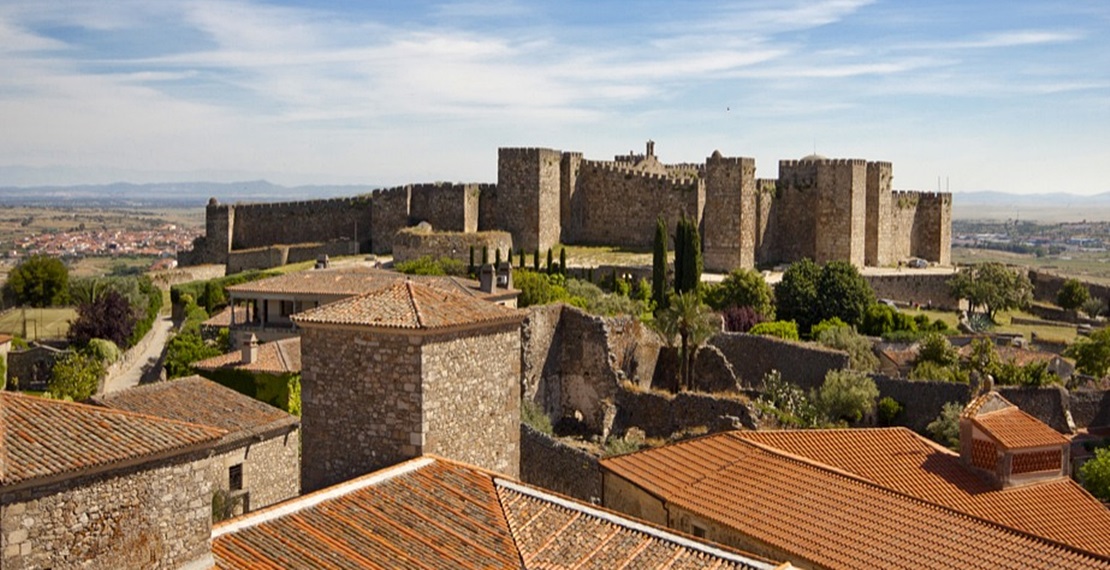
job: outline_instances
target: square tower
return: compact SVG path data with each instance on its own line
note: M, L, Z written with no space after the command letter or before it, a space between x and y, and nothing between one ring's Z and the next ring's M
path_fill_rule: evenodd
M867 162L866 233L865 261L868 266L884 266L893 264L897 261L892 251L892 224L891 211L892 189L892 165L888 162Z
M519 471L520 329L523 312L452 291L400 279L387 288L309 310L292 318L302 329L302 490L307 493L429 452L516 477Z
M858 267L865 266L866 185L867 181L866 161L858 159L831 159L817 162L817 189L815 238L815 261L822 264L833 260L846 261Z
M727 272L739 267L750 268L754 266L755 259L757 224L757 208L755 178L755 161L751 158L725 158L717 150L706 161L705 203L703 219L704 235L704 263L706 271Z
M539 148L499 148L498 179L496 211L493 217L495 228L511 232L514 246L530 251L538 249L542 251L554 246L560 240L561 226L561 185L562 153L558 150Z

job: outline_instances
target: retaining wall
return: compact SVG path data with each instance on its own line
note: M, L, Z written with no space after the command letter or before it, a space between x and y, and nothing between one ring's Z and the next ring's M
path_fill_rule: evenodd
M526 483L598 505L602 496L602 481L598 457L590 452L569 445L540 432L525 424L520 425L520 479Z

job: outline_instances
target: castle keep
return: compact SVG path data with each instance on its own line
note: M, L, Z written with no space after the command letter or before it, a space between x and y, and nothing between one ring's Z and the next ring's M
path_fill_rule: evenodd
M706 270L719 272L762 264L786 263L808 257L820 263L839 259L860 266L888 266L914 256L943 265L950 264L951 194L892 190L892 164L854 159L829 159L815 155L779 162L777 179L756 179L754 159L711 154L704 163L663 164L655 154L654 142L648 141L645 154L620 155L609 161L584 159L581 153L541 148L499 148L497 184L447 183L405 185L351 198L270 204L221 204L211 199L206 212L206 235L195 242L193 251L180 254L181 264L222 263L235 270L308 260L322 253L391 252L398 231L425 221L437 231L468 233L500 229L511 234L513 249L544 250L558 243L650 248L657 218L662 216L672 228L682 215L697 219L702 233Z

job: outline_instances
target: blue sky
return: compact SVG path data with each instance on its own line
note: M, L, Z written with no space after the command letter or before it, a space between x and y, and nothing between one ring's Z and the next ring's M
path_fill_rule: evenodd
M586 1L357 2L102 0L89 1L3 0L0 17L0 185L258 179L286 184L341 183L393 184L439 180L495 181L497 146L541 146L580 151L599 160L636 150L650 137L664 162L700 162L713 151L757 158L757 177L776 177L778 160L817 152L826 156L893 161L895 188L910 189L968 191L1096 193L1110 191L1110 2L1093 1L896 1L608 2Z

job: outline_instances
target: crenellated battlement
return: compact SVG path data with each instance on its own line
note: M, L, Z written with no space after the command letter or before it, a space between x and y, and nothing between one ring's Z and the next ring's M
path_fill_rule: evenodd
M372 199L370 194L365 194L359 196L312 200L277 202L237 202L230 205L237 210L254 209L278 209L291 208L314 207L326 208L330 206L359 205L366 205L370 203ZM226 204L220 204L220 206L229 206Z
M667 181L677 186L687 186L696 185L699 180L698 178L682 177L676 177L669 173L663 174L643 171L630 166L619 163L600 161L583 160L580 167L580 171L590 170L598 172L635 176L645 180L662 181Z
M868 160L855 158L843 159L826 159L787 159L779 161L780 168L787 167L793 167L807 165L858 166L866 166Z

